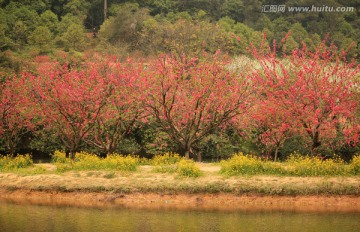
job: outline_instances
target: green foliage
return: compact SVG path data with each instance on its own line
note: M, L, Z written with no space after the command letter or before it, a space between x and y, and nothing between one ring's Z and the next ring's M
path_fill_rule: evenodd
M84 51L87 45L87 39L84 28L81 25L73 23L74 24L68 25L68 29L64 32L60 38L60 40L62 43L66 51L72 50L79 51Z
M100 39L104 42L108 42L111 44L127 44L133 51L135 46L139 43L140 36L141 36L140 32L142 29L144 22L148 17L148 11L143 8L139 8L137 4L126 3L117 7L114 13L115 15L106 20L103 24L100 29L99 34Z
M71 14L67 14L61 17L61 21L57 24L57 31L61 34L65 33L68 29L69 25L75 24L80 25L82 24L81 20L75 16Z
M286 41L283 45L282 49L283 53L287 54L291 54L291 52L299 47L299 45L294 39L292 36L289 36L286 40Z
M53 34L52 33L47 27L43 26L39 26L30 34L29 39L29 43L38 47L43 51L48 51L51 47L52 42L53 38Z
M67 3L63 6L66 13L69 13L74 15L80 19L82 21L84 21L86 19L86 15L91 3L89 1L83 0L73 0L71 1L67 1Z
M58 27L59 21L56 15L50 10L46 10L45 12L40 15L40 19L39 26L43 26L49 29L52 33L57 34L58 30L57 31Z
M224 130L220 130L206 137L200 142L199 147L199 151L203 160L214 162L217 162L224 159L230 158L234 154L239 152L248 153L257 153L256 148L258 148L252 145L250 140L246 140L236 132L235 128L229 126ZM241 60L242 65L249 66L248 62ZM229 67L229 69L235 69L238 67ZM244 68L238 68L244 72L245 72Z
M101 27L101 40L106 39L101 44L107 44L108 52L120 45L126 47L128 51L140 50L144 52L154 52L153 43L160 44L166 34L158 30L153 31L146 28L144 21L155 20L159 23L158 28L174 27L177 21L185 20L192 24L200 24L210 22L215 24L225 18L231 19L233 23L261 33L267 31L268 41L275 39L280 42L287 32L291 30L294 41L300 45L303 39L308 45L317 43L312 39L317 32L322 39L330 31L330 41L335 41L336 45L343 48L355 41L355 48L350 50L350 57L356 56L359 47L356 42L360 32L357 28L358 20L355 3L336 2L336 6L354 7L355 11L329 14L318 13L272 14L261 13L261 1L255 0L246 2L242 0L229 0L225 1L213 0L204 0L182 1L158 0L142 1L135 3L131 1L108 1L108 11L109 19L104 20L103 9L104 1L96 1L74 0L70 1L26 0L23 1L4 1L1 5L4 13L0 13L0 21L4 28L4 37L0 37L0 41L14 49L23 49L28 43L28 36L39 26L45 26L56 36L64 33L72 23L79 25L85 25L88 30ZM216 37L218 47L232 53L237 52L244 53L245 45L256 37L242 31L231 29L241 40L233 40L232 36L215 32L216 28L209 24L202 30L210 37ZM284 0L283 5L295 6L291 0ZM206 45L212 48L215 45L210 45L205 37ZM201 41L201 37L197 36L197 40ZM220 22L220 27L225 26ZM178 38L174 37L175 43ZM182 34L178 33L180 39Z
M33 162L31 156L28 154L24 155L19 155L15 157L13 157L9 155L2 157L0 157L0 171L11 171L29 167L33 165Z

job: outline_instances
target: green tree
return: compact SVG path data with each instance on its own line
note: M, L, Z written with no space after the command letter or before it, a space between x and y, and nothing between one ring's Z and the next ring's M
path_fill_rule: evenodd
M62 17L61 16L61 20L58 24L57 31L60 33L58 34L62 34L66 32L69 26L69 25L74 24L82 25L82 24L81 20L77 17L71 14L67 14Z
M174 10L175 8L175 1L171 0L149 0L147 5L149 6L151 10L151 14L153 15L162 14L166 14Z
M76 16L77 17L83 22L84 22L87 16L89 8L90 8L91 4L89 1L83 0L69 0L64 6L65 13L69 13Z
M261 8L262 4L261 4L260 0L248 0L244 6L244 18L243 23L251 27L255 25L256 21L260 18L261 12Z
M67 30L61 37L65 50L70 51L68 50L82 51L86 48L87 44L87 39L84 27L81 26L77 24L74 23L69 26Z
M44 26L39 26L30 34L29 39L29 43L32 45L34 45L41 49L42 51L46 52L52 47L53 35L49 28Z
M16 22L11 33L13 41L15 42L16 49L21 49L27 42L28 35L28 31L26 25L21 21L16 21Z
M124 4L117 8L116 15L108 18L101 27L99 32L99 36L103 43L118 44L125 44L129 46L130 50L135 50L138 46L140 38L140 33L144 26L144 21L149 18L148 11L147 9L141 8L136 4Z
M291 35L296 42L298 43L302 43L305 39L309 37L308 33L303 26L299 23L294 23L291 27L290 29Z
M45 12L40 15L39 25L42 26L47 27L52 33L57 34L58 32L58 27L59 21L55 13L54 13L50 10L46 10Z
M7 15L4 10L0 8L0 51L4 51L4 50L12 48L14 46L14 42L12 40L8 35L9 31L9 27L7 23Z
M49 0L19 0L17 1L11 0L11 3L15 3L22 6L32 7L30 8L34 10L39 14L49 9L50 9L51 5L51 1Z
M11 29L17 21L22 21L26 27L29 31L30 32L34 30L38 25L39 21L39 16L36 11L31 8L31 6L19 6L15 4L9 4L5 9L6 14L7 12L8 18L8 23Z
M271 20L264 14L262 14L254 26L254 29L259 31L261 30L268 29L269 31L273 31L274 27L273 29L273 24Z
M148 46L150 51L155 53L159 52L172 53L180 57L183 56L187 57L190 56L200 56L203 50L212 53L219 49L224 50L226 44L224 43L222 31L216 25L204 20L193 20L179 19L173 23L164 19L161 21L148 20L145 24L144 30L142 30L142 37L141 46L144 47Z
M291 54L291 52L295 49L299 47L299 45L294 39L292 36L289 36L286 40L282 47L282 52L286 54Z
M243 0L226 0L228 1L224 1L223 12L222 17L229 17L233 19L237 22L242 22L244 19L244 8L245 8Z
M39 17L36 11L27 6L21 6L21 4L13 3L12 2L5 8L7 23L7 28L9 29L8 34L5 34L14 41L14 49L21 50L26 45L28 41L28 37L32 31L34 31L37 26L39 21Z
M281 17L276 19L273 22L273 27L274 39L279 43L286 35L290 29L291 27L291 23L286 20L285 18Z
M218 23L219 27L225 32L228 32L230 36L233 39L228 43L224 42L227 46L227 50L231 51L234 53L240 53L242 54L247 53L247 47L249 46L250 42L254 44L258 44L256 43L260 41L256 38L256 42L253 41L254 38L253 33L254 35L254 30L244 24L239 22L235 23L235 20L232 19L228 17L223 17L225 18L220 19ZM262 36L260 36L261 40Z

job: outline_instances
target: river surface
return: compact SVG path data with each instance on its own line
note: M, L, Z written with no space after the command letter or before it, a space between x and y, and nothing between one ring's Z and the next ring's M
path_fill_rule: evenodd
M233 212L211 211L191 211L169 210L148 210L117 208L106 208L104 209L48 206L30 205L21 205L17 204L0 202L0 232L20 232L24 231L29 232L58 232L62 231L66 232L85 231L103 232L110 231L158 231L162 232L181 231L201 231L205 232L220 231L228 232L245 231L263 232L270 231L287 231L291 232L302 231L311 231L322 232L339 231L343 232L360 231L360 213L306 213L284 212L259 212L237 211Z

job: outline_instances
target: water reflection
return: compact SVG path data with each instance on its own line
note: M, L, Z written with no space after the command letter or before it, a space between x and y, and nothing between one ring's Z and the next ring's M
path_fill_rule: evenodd
M0 231L4 232L11 231L47 231L94 231L98 232L103 231L200 231L208 232L217 231L292 231L360 231L360 213L327 213L329 214L309 213L273 212L259 212L239 211L235 212L193 211L163 210L143 210L111 208L105 209L96 209L68 207L58 207L31 205L20 205L0 202Z

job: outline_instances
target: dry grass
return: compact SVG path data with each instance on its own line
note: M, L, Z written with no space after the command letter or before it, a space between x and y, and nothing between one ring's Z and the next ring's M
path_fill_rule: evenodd
M245 194L280 195L312 195L316 194L335 195L360 195L360 177L294 177L272 176L237 176L229 177L219 174L220 166L216 164L198 164L204 175L197 178L180 177L176 174L166 173L157 173L152 170L154 166L140 166L136 172L109 171L71 171L60 174L56 172L54 164L37 164L35 168L41 167L46 173L36 175L23 172L0 173L0 188L9 189L25 189L47 191L57 190L58 191L69 192L78 191L101 192L105 191L123 193L171 193L222 193Z

